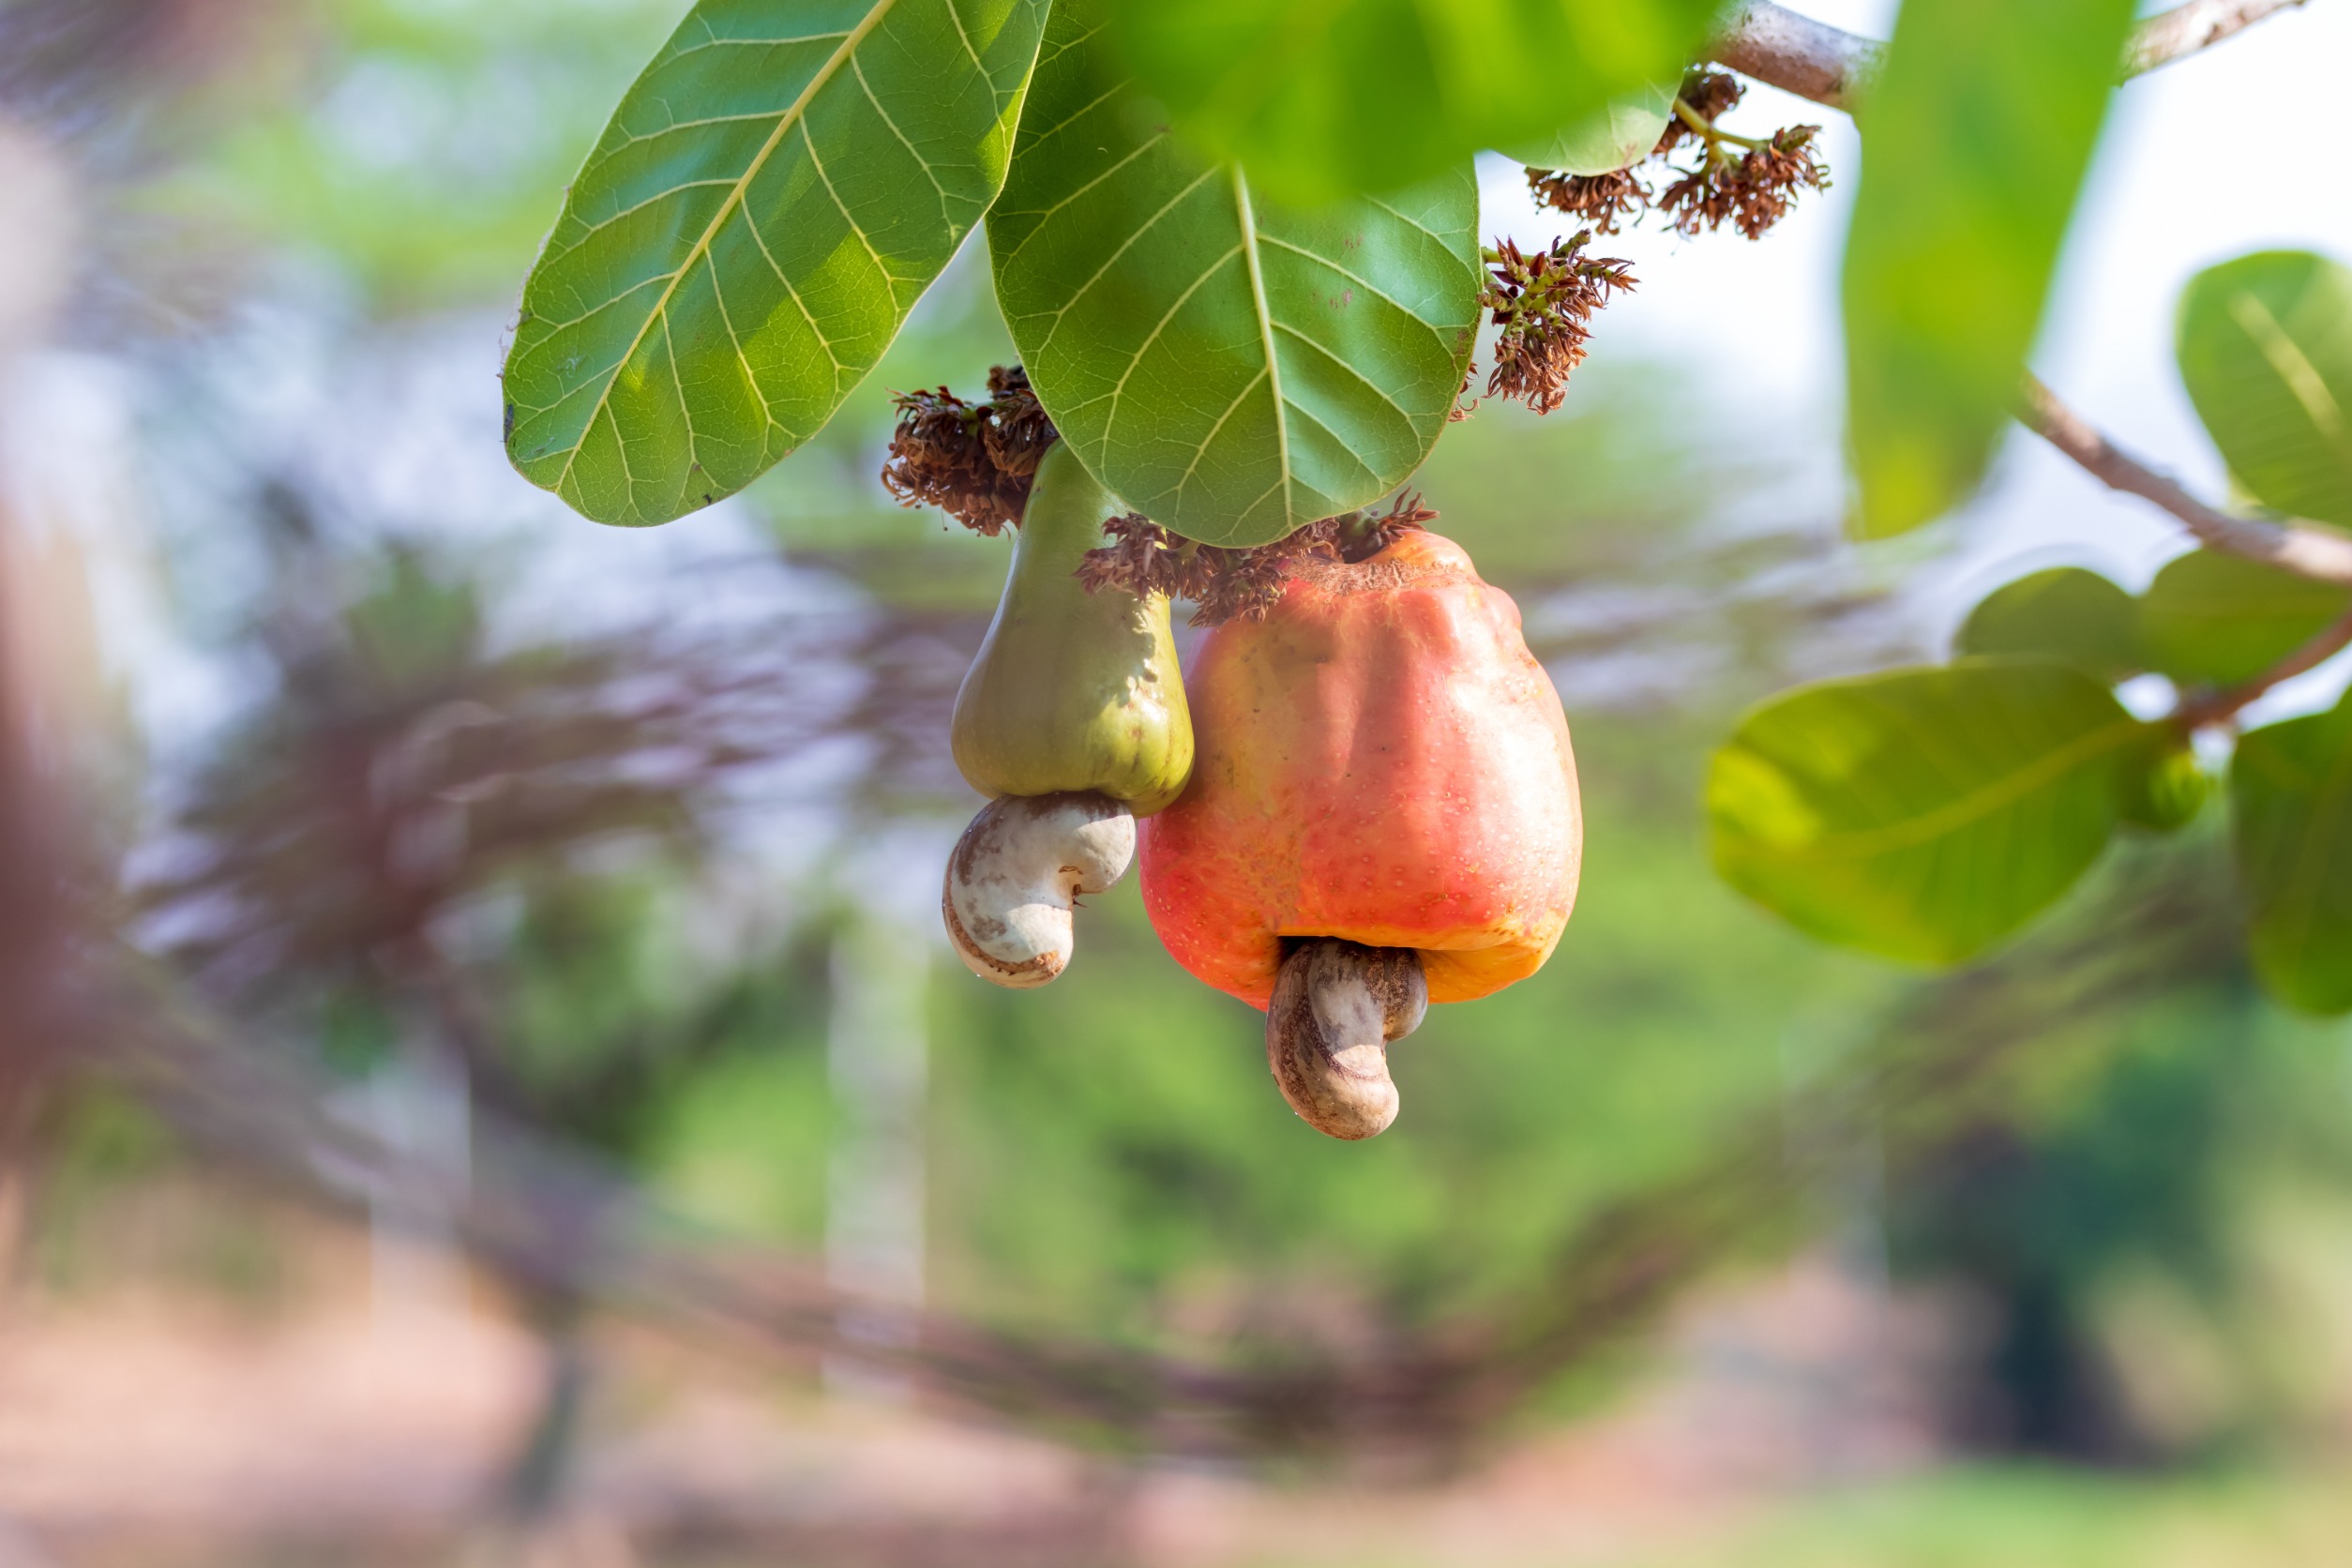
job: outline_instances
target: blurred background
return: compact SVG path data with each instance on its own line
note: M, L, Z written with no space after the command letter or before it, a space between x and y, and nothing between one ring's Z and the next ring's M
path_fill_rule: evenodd
M1376 1144L1332 1144L1296 1122L1266 1078L1259 1016L1184 976L1153 939L1130 881L1087 912L1080 961L1048 992L1002 993L966 976L937 931L938 867L974 804L945 754L947 710L994 601L1007 546L891 505L876 481L897 387L975 388L1011 351L971 252L825 434L742 497L657 532L598 529L507 470L495 379L516 292L568 176L680 0L0 0L0 1565L1284 1565L2323 1564L2352 1533L2352 1038L2265 1004L2236 957L2215 825L2126 845L2056 917L1979 969L1928 980L1812 945L1716 883L1699 836L1699 768L1740 706L1795 680L1918 657L1995 581L2063 559L2140 584L2179 541L2037 450L2019 447L1968 515L1893 547L1840 543L1835 266L1860 148L1847 121L1756 88L1741 128L1826 118L1838 186L1762 243L1621 236L1640 280L1550 419L1495 405L1449 433L1418 483L1490 579L1515 593L1571 714L1588 799L1583 898L1550 967L1497 998L1440 1011L1395 1057L1408 1113ZM2171 298L2196 266L2269 242L2352 256L2352 204L2310 173L2331 131L2316 72L2352 52L2352 9L2323 0L2123 94L2042 358L2045 376L2132 445L2222 493L2169 367ZM1548 242L1515 167L1485 170L1489 229ZM1892 5L1821 1L1814 15L1883 35Z

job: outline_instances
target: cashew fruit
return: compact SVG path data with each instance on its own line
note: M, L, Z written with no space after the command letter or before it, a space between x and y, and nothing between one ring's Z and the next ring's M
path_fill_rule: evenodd
M1204 982L1262 1009L1270 1005L1286 957L1315 937L1417 953L1430 1003L1476 999L1535 972L1555 947L1575 901L1583 843L1578 789L1567 723L1552 682L1526 647L1515 604L1479 578L1467 552L1442 536L1415 530L1361 563L1311 562L1293 577L1263 621L1232 620L1210 634L1194 662L1188 686L1199 747L1190 787L1173 806L1138 826L1142 893L1154 927L1176 960ZM1278 1073L1288 1046L1270 1040Z

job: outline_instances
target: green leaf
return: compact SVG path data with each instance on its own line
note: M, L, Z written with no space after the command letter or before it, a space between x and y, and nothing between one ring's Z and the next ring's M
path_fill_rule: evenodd
M740 489L820 430L874 363L1002 186L1046 10L1045 0L701 0L629 91L575 183L527 284L505 376L508 456L525 475L600 522L661 523Z
M2125 764L2145 731L2100 683L2071 668L2040 659L1969 659L1946 668L1907 670L1802 687L1753 710L1713 761L1707 794L1715 865L1729 883L1816 937L1889 957L1937 965L1964 960L2009 935L2067 890L2096 860L2117 823Z
M1933 520L1968 496L1982 477L2014 396L2073 207L2117 74L2133 0L1905 0L1884 71L1862 107L1866 164L1856 205L1844 276L1850 440L1861 490L1854 530L1864 538L1896 535Z
M1464 376L1478 317L1477 189L1469 165L1413 189L1301 210L1265 201L1237 166L1208 164L1151 120L1100 45L1099 6L1063 0L1050 21L1006 191L988 220L999 302L1040 401L1088 467L1129 505L1188 537L1223 545L1256 545L1375 499L1410 475L1442 431Z
M2144 595L2140 606L2140 640L2149 667L2184 686L2229 686L2256 676L2299 648L2352 605L2352 593L2237 556L2199 550L2166 563Z
M2145 668L2138 646L2137 606L2130 594L2105 577L2081 567L2064 566L2039 571L2001 586L1976 606L1957 634L1954 649L1961 655L2045 656L2073 666L2111 684Z
M1382 191L1434 174L1481 148L1540 142L1557 129L1606 112L1612 99L1678 77L1703 40L1716 0L1126 0L1109 11L1118 43L1147 92L1165 103L1185 133L1216 156L1240 158L1258 181L1303 201L1347 191Z
M2183 291L2177 354L2189 395L2236 477L2268 506L2285 513L2352 528L2352 270L2307 251L2269 251L2246 256L2199 273Z
M1644 159L1652 152L1671 118L1676 85L1651 85L1615 99L1603 111L1587 116L1545 137L1496 149L1525 165L1577 175L1595 175L1620 171Z
M2290 1005L2320 1015L2352 1011L2352 696L2326 713L2256 729L2239 738L2231 771L2238 862L2249 909L2251 947L2255 968L2269 988Z

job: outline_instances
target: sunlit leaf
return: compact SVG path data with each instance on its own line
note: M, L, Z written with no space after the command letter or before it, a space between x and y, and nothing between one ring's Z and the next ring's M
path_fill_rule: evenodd
M2237 478L2268 506L2290 514L2352 527L2352 270L2307 251L2271 251L2249 255L2199 273L2183 292L2177 354L2192 400Z
M2132 596L2109 579L2082 567L2063 566L2037 572L2003 585L1975 606L1955 638L1955 651L1961 655L2044 656L2070 664L2099 679L2113 683L2145 667L2138 646L2137 607Z
M2140 607L2141 644L2150 668L2184 685L2228 686L2255 676L2296 651L2352 605L2352 593L2240 557L2197 550L2166 564L2143 596Z
M1558 128L1605 112L1612 99L1654 83L1680 79L1717 8L1714 0L1121 0L1110 11L1118 43L1148 93L1166 104L1188 135L1220 156L1238 157L1257 178L1289 195L1305 198L1349 190L1384 190L1431 175L1480 148L1542 142Z
M2339 1014L2352 1009L2352 697L2329 712L2250 731L2238 743L2231 773L2238 859L2249 910L2252 954L2257 970L2269 988L2291 1005L2318 1014Z
M1869 538L1901 533L1938 517L1976 488L2006 417L2116 76L2133 0L1907 0L1900 11L1888 62L1862 111L1865 163L1847 257L1844 283L1850 437L1861 490L1855 532Z
M1410 475L1441 432L1463 379L1478 312L1477 187L1469 164L1415 188L1300 210L1266 201L1237 165L1207 163L1150 120L1103 48L1097 8L1065 1L1055 7L1004 194L988 220L1000 304L1039 400L1091 470L1131 506L1187 536L1217 544L1254 545L1377 498Z
M737 490L818 431L870 368L1001 187L1044 16L1045 0L701 0L626 96L575 183L527 285L505 376L509 455L522 473L598 521L658 523Z
M1731 884L1818 938L1894 958L1933 964L1965 960L2010 934L2072 886L2097 858L2118 822L2123 770L2145 731L2100 682L2055 661L1974 658L1944 668L1908 670L1803 687L1755 709L1715 757L1707 790L1715 865Z
M1606 109L1583 118L1549 135L1498 148L1507 157L1532 167L1580 175L1594 175L1621 170L1646 158L1654 148L1672 116L1675 87L1651 85L1614 99Z

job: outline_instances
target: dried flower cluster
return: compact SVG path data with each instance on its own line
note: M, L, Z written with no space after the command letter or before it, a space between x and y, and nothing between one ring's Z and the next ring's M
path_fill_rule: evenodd
M1687 236L1719 229L1726 220L1751 240L1758 239L1793 207L1798 193L1802 189L1825 190L1831 178L1812 143L1820 127L1799 126L1785 128L1735 160L1717 143L1696 169L1686 172L1667 187L1655 204L1676 231Z
M1531 168L1526 171L1531 191L1546 205L1592 223L1597 233L1610 234L1653 209L1676 231L1687 236L1719 229L1727 222L1751 240L1757 239L1790 210L1802 190L1827 190L1832 180L1814 145L1819 126L1790 126L1761 141L1720 130L1714 122L1738 103L1744 90L1735 78L1721 72L1693 71L1681 86L1675 113L1650 157L1674 177L1660 193L1634 167L1600 175L1576 175ZM1665 161L1686 144L1696 145L1697 163L1687 167Z
M1607 303L1612 291L1629 291L1636 285L1626 260L1585 256L1592 233L1589 230L1531 254L1506 238L1486 253L1490 276L1480 301L1500 331L1495 345L1496 364L1486 385L1487 395L1520 399L1537 414L1548 414L1560 406L1570 374L1585 356L1591 313Z
M935 505L985 536L1019 522L1037 464L1059 434L1035 397L1020 366L992 368L988 377L989 398L975 403L957 398L945 388L896 395L899 415L881 477L884 486L904 506Z
M1191 542L1136 514L1111 520L1104 527L1113 543L1087 553L1078 575L1090 592L1115 585L1140 596L1156 592L1197 604L1191 625L1208 628L1233 619L1261 620L1280 597L1286 581L1309 561L1359 562L1378 553L1406 533L1435 520L1437 512L1423 505L1417 494L1399 495L1384 511L1363 510L1320 520L1272 543L1250 549L1231 549Z

